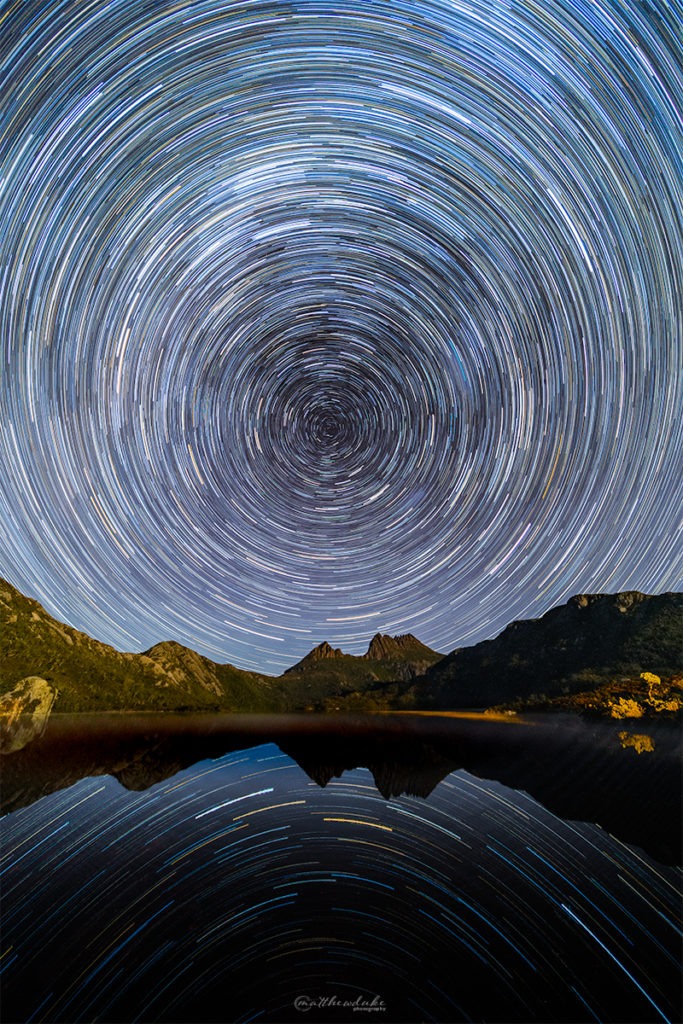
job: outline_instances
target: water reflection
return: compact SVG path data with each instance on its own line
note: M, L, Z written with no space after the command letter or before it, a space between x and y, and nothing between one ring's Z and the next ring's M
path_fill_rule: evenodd
M680 865L682 853L680 730L676 723L651 723L646 733L641 721L635 730L623 729L623 722L588 721L572 716L543 716L497 720L482 716L387 716L79 715L54 715L44 736L3 760L0 804L5 814L86 777L110 774L129 790L144 790L200 761L257 744L275 742L320 786L356 767L369 767L378 790L386 799L404 794L426 797L451 773L463 767L477 777L497 780L512 788L524 790L562 818L596 823L624 841L638 846L663 863Z
M643 1021L679 1019L679 873L624 845L596 826L565 821L527 794L481 776L495 768L531 782L559 804L575 806L577 784L588 808L588 787L629 794L636 819L643 788L675 776L675 734L657 734L654 752L646 757L623 745L618 730L553 723L527 726L471 722L255 720L235 722L154 720L120 723L54 723L38 744L3 760L3 798L17 809L3 820L4 1021L359 1021ZM652 793L652 818L665 804L661 789ZM88 776L68 788L46 791L85 772Z
M624 749L633 748L638 754L655 752L655 741L649 734L633 733L626 730L623 730L618 733L621 744Z

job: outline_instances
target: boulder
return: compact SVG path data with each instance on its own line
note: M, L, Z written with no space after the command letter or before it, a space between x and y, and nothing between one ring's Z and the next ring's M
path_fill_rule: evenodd
M0 697L0 754L7 754L20 750L42 734L45 728L57 693L54 687L43 678L36 676L29 676L20 681L13 689Z

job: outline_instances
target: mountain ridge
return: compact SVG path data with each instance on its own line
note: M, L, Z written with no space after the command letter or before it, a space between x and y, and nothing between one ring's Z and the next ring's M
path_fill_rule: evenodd
M437 653L417 639L413 634L404 634L393 636L377 632L369 643L368 650L361 657L368 660L378 660L406 656L428 658Z
M43 678L56 692L54 711L128 710L285 711L308 710L430 710L485 707L493 705L539 706L564 700L581 703L580 695L621 681L624 699L646 700L644 707L665 708L666 692L639 677L676 679L683 671L683 593L648 595L633 590L609 594L578 594L538 618L511 622L497 637L441 655L408 633L394 637L376 632L363 655L350 655L324 641L280 676L270 676L215 662L176 641L160 641L139 654L122 652L52 618L38 602L27 597L6 581L0 579L0 695L29 677Z
M553 607L539 618L511 622L497 637L452 652L426 673L425 693L429 692L435 706L446 700L449 706L461 707L495 703L509 699L514 692L516 700L534 696L565 696L604 683L613 676L638 677L643 671L672 678L683 671L683 593L669 592L659 595L647 595L637 591L625 591L612 594L576 594L564 604Z

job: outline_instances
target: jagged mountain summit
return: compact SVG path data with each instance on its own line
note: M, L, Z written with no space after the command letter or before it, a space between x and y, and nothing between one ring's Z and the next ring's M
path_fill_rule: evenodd
M329 642L324 641L311 650L306 656L293 666L286 670L285 674L315 671L319 670L322 662L324 668L329 670L331 666L325 664L331 660L335 660L348 668L352 664L362 671L366 668L357 664L364 661L382 662L403 666L402 674L394 678L412 678L423 673L431 665L442 659L443 655L425 645L411 634L393 636L377 633L371 640L365 654L358 656L346 654L339 648L333 648ZM375 675L375 679L383 677Z
M367 651L362 657L367 660L377 660L403 658L413 660L432 661L436 652L424 644L411 634L405 634L392 637L378 632L371 640Z
M345 657L344 653L341 649L332 647L327 641L323 641L310 651L305 657L285 671L285 673L304 671L309 668L316 666L319 662L331 659L337 659Z

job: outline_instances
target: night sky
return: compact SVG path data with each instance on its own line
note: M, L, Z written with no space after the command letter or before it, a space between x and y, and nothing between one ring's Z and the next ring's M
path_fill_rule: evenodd
M337 0L238 0L6 0L0 6L0 573L59 618L124 650L139 650L170 637L244 667L277 673L324 638L359 653L374 632L411 632L442 652L498 633L511 619L536 616L580 591L680 590L683 422L683 174L681 4L672 0Z

